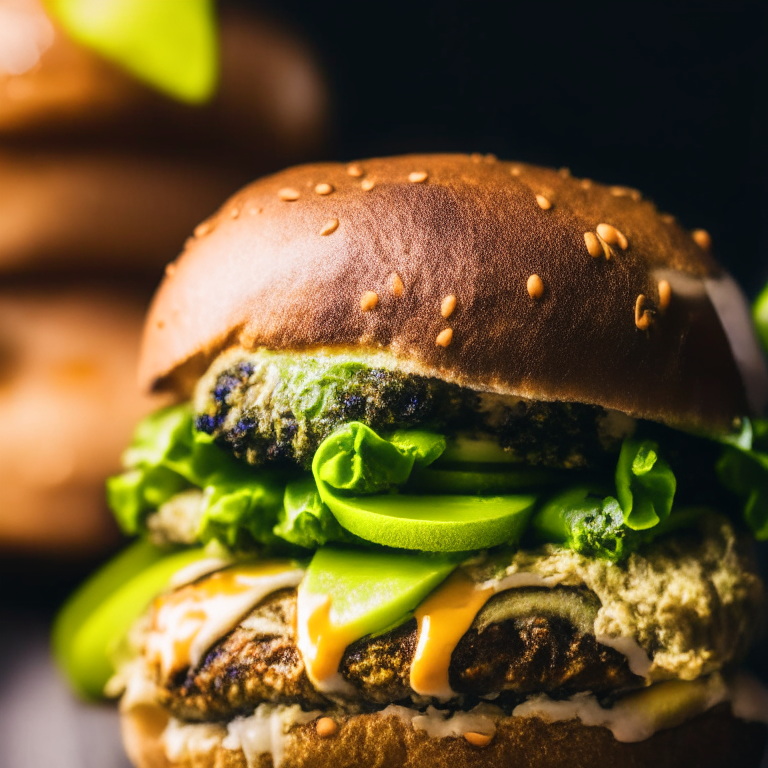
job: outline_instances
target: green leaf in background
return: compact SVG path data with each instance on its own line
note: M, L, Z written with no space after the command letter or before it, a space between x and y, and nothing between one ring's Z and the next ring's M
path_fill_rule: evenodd
M768 453L741 449L737 447L727 447L717 464L716 468L719 479L724 486L741 498L744 503L744 518L757 539L763 541L768 540Z
M615 475L617 497L623 511L625 524L632 530L643 530L653 527L670 514L676 489L676 478L668 463L659 456L657 444L651 441L638 441L626 439L623 443Z
M760 294L755 302L753 309L753 315L755 324L764 349L768 352L768 286L766 286Z
M214 94L218 78L219 52L214 0L47 0L46 5L51 14L74 40L89 47L151 85L177 99L191 103L202 103Z

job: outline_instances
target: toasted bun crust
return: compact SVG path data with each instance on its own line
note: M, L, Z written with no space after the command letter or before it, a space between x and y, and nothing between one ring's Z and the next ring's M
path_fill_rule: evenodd
M336 720L340 727L334 736L322 739L317 734L314 723L294 727L288 736L282 768L399 768L407 766L437 768L563 768L595 768L619 766L623 768L681 768L726 768L733 766L752 768L759 765L766 739L766 726L747 723L733 717L727 707L719 707L676 727L661 731L645 741L633 743L617 742L606 728L583 726L579 721L548 722L537 718L508 718L500 722L492 742L486 747L471 746L463 737L431 738L394 716L360 715ZM214 737L200 750L172 762L166 757L161 738L166 720L159 707L141 706L123 714L123 736L129 756L138 768L247 768L244 753L223 748L220 737ZM274 765L270 755L263 755L249 768L270 768Z
M416 155L364 161L353 165L321 164L294 168L256 182L239 192L202 226L159 289L146 324L140 375L143 386L184 390L226 346L293 348L338 347L388 350L402 364L465 386L538 399L590 403L682 427L715 431L731 429L734 418L765 406L768 378L742 294L707 251L688 233L630 190L586 183L552 170L460 155ZM456 297L455 309L446 319L440 305L449 294ZM361 299L368 291L377 294L375 306L362 310ZM593 234L600 256L591 256L584 233ZM671 286L671 299L664 309L662 279ZM437 343L438 335L451 328L448 347Z

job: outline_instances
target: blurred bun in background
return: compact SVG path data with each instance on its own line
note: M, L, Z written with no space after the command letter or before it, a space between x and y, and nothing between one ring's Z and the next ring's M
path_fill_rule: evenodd
M218 82L209 99L175 99L133 74L132 63L108 60L80 42L51 15L56 1L43 6L35 0L0 0L0 551L48 556L97 556L116 544L119 537L105 504L104 480L119 468L119 457L134 424L152 404L138 393L135 377L137 348L146 302L164 267L181 251L196 224L214 212L221 200L257 176L315 155L325 142L327 118L326 84L310 49L290 31L264 19L223 5L216 24L213 3L199 20L202 30L218 38ZM138 15L130 20L138 51L148 40L168 57L162 25L152 29ZM169 5L161 13L188 13L191 6ZM128 9L157 9L137 2ZM119 3L103 0L107 13ZM183 54L175 65L184 74Z
M224 12L220 21L220 81L211 101L198 106L173 100L70 39L43 18L39 28L4 9L10 0L0 0L0 43L10 36L9 26L15 18L20 35L33 29L42 51L36 64L22 72L12 72L11 54L0 55L0 274L35 269L120 271L156 270L175 255L194 225L216 208L221 199L254 177L315 153L323 144L326 128L326 93L324 81L309 49L288 31L265 20L237 12ZM26 0L11 0L11 6L36 7ZM32 57L17 56L17 68Z
M103 478L119 469L119 458L137 419L160 404L158 400L140 395L134 383L143 305L135 296L106 287L50 289L12 287L0 290L0 508L0 548L66 554L92 554L117 539L117 532L105 510Z

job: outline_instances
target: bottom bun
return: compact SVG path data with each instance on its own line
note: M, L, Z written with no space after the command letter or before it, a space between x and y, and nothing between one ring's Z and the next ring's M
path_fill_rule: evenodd
M319 737L314 722L292 726L285 738L281 768L507 768L602 768L645 768L724 768L728 767L755 768L760 764L768 732L766 726L733 718L728 705L721 705L672 729L659 731L647 740L633 743L618 742L606 728L586 726L577 720L552 722L532 717L508 717L499 721L492 741L486 746L473 746L463 737L433 738L399 717L374 714L333 717L339 729L331 736ZM273 768L273 756L267 753L248 759L241 749L227 749L223 743L226 733L225 726L202 726L200 734L169 760L162 737L169 719L161 708L143 704L123 713L123 735L129 756L138 768Z

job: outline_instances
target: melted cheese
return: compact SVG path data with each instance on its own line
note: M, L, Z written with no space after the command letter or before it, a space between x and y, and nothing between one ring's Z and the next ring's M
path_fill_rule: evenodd
M463 635L467 632L479 611L496 591L495 585L477 585L463 569L458 569L420 605L415 614L418 625L418 639L410 674L410 686L416 693L445 700L455 695L449 684L449 667L453 651Z
M297 646L302 656L309 679L319 691L327 693L349 693L353 690L338 671L345 649L360 637L353 627L335 625L331 619L331 600L329 596L312 593L299 588L297 598Z
M202 580L159 598L155 601L152 622L146 641L146 658L151 662L158 663L164 676L189 666L197 667L207 649L236 626L239 620L257 605L262 599L278 589L297 586L303 577L303 571L290 561L266 561L262 563L237 566L220 571Z

